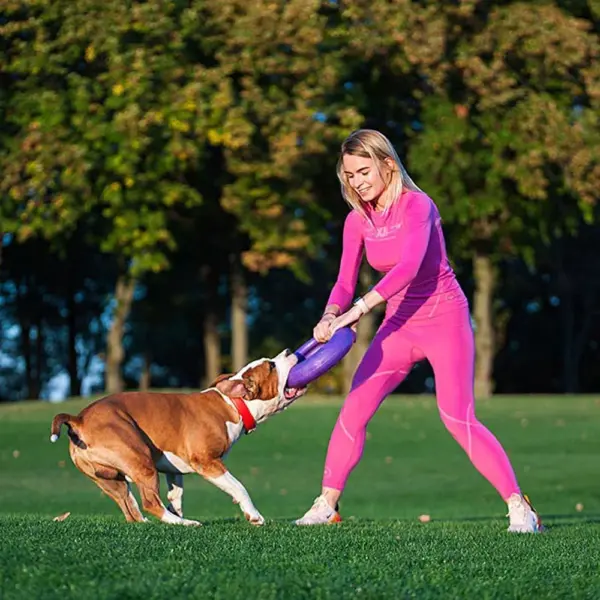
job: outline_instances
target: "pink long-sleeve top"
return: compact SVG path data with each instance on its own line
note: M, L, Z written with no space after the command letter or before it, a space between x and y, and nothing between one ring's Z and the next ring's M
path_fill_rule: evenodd
M343 233L343 248L338 277L329 297L328 304L337 304L343 312L348 309L354 297L359 270L364 252L370 265L384 275L374 288L387 302L387 312L404 312L412 314L423 309L432 315L440 301L457 299L461 303L466 300L448 260L439 212L433 201L424 192L406 191L385 213L374 211L367 205L369 220L356 211L351 211L345 221Z

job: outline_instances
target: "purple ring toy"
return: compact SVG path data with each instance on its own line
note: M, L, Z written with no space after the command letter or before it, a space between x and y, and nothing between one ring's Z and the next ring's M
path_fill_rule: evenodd
M290 371L288 378L287 387L302 388L321 376L341 361L351 348L356 338L355 332L349 327L340 328L326 343L319 343L312 337L293 353L298 357L299 361Z

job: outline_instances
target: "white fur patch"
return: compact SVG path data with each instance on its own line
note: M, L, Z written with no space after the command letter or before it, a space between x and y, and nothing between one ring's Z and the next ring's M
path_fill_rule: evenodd
M253 524L260 525L264 524L264 519L253 504L249 495L243 484L236 479L230 472L226 472L222 475L214 478L206 478L217 487L231 496L235 502L239 504L240 508L245 514L249 516L249 519Z
M158 471L164 473L187 474L195 472L193 468L182 459L176 455L170 452L164 452L155 463L155 465Z
M182 506L183 494L183 474L177 474L167 473L166 477L168 488L167 497L171 506L179 516L183 516Z
M246 402L250 412L258 424L262 423L269 417L287 407L294 400L289 400L285 398L285 389L290 370L297 362L297 358L292 354L286 356L286 351L284 351L272 359L263 358L253 361L247 365L231 378L231 380L242 380L245 372L267 361L273 361L276 367L278 376L278 388L277 395L273 398L265 400L251 400Z
M127 481L128 501L131 505L141 513L138 502L137 501L131 489L131 487L129 481Z
M230 421L226 421L226 426L228 437L230 447L240 438L243 432L243 422L240 416L240 420L236 424ZM237 413L237 409L234 403L224 394L220 390L216 388L210 388L217 392L229 406L231 406Z
M171 524L181 524L182 520L181 518L175 515L169 511L165 509L163 514L161 518L161 521Z

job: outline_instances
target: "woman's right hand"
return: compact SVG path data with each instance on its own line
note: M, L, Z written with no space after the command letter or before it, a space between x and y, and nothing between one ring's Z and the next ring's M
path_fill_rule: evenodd
M324 315L314 328L313 331L313 336L316 341L320 343L323 343L329 340L330 336L330 325L336 318L335 314L329 313Z

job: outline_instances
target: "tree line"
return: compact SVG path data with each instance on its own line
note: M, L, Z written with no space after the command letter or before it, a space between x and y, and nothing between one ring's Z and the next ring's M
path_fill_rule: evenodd
M112 392L129 387L196 387L258 355L304 342L319 316L337 272L341 224L346 213L334 172L339 144L355 127L375 127L392 139L415 181L440 207L455 268L471 300L477 348L476 390L479 397L498 392L572 392L597 390L598 281L600 277L597 197L600 181L600 79L598 31L600 8L594 1L515 1L257 0L155 0L123 2L116 0L6 0L0 8L0 290L0 374L2 399L43 398L60 373L68 374L69 395L80 395L83 383ZM318 382L317 389L343 391L381 316L376 314L361 322L358 343L346 362ZM431 389L431 374L421 365L404 385L407 392ZM364 265L357 293L369 287L378 275Z

